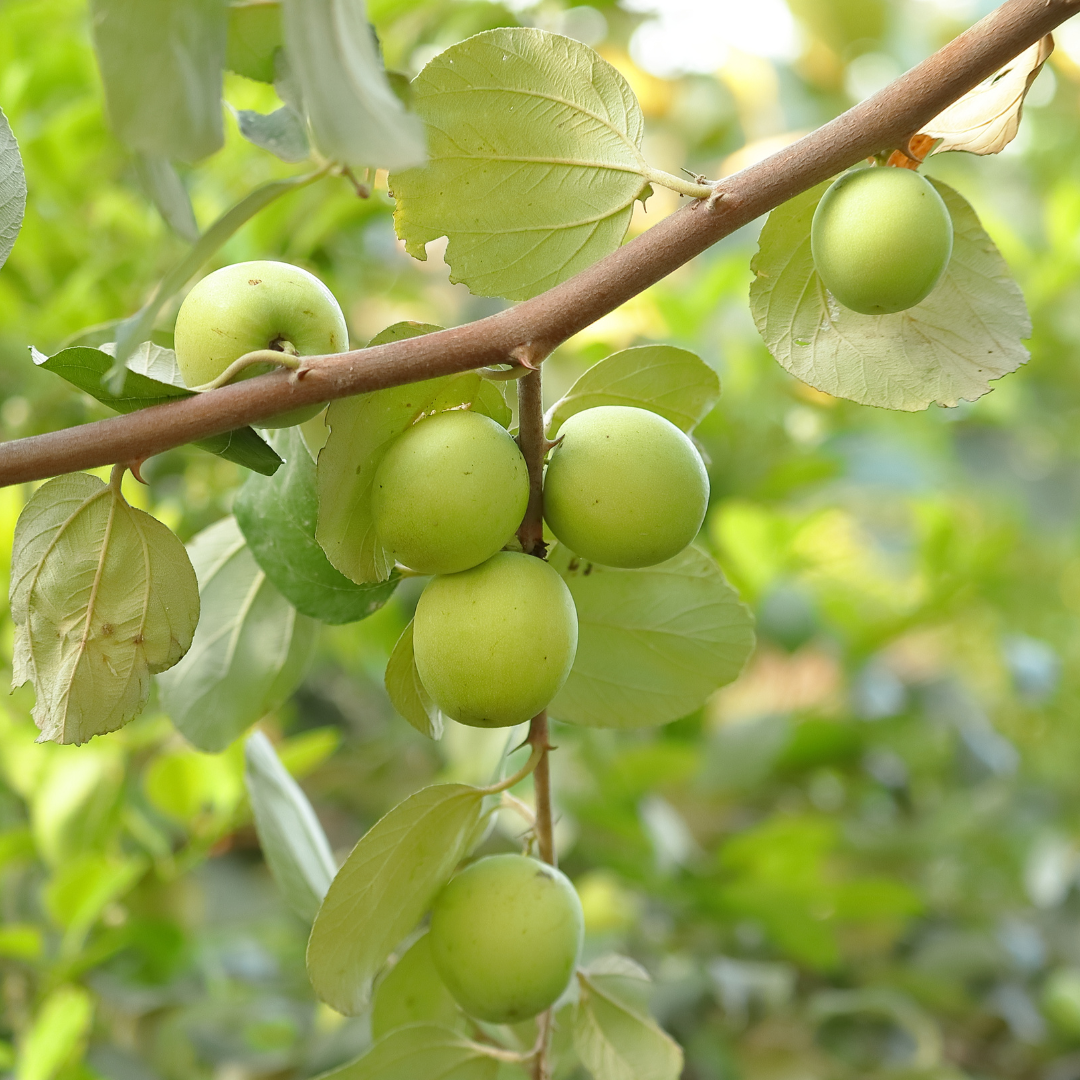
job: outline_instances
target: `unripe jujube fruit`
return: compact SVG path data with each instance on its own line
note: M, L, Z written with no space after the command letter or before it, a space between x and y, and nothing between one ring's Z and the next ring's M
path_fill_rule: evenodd
M646 409L620 406L600 406L573 415L560 427L561 444L552 452L544 483L545 518L554 535L583 559L615 567L633 568L653 565L675 556L694 539L703 521L708 502L709 482L705 467L691 440L668 420Z
M875 167L849 172L833 183L819 202L812 221L811 248L815 267L826 287L842 305L867 316L893 313L915 306L929 295L946 269L952 252L953 226L949 212L937 190L915 171L891 167Z
M300 267L273 261L253 261L222 267L198 282L187 295L177 315L173 344L179 369L188 387L200 386L216 379L231 363L251 351L273 349L301 356L341 352L348 348L348 332L342 312L334 296L320 280ZM297 424L315 415L323 406L317 404L302 407L261 422L264 427L279 427ZM275 370L274 363L252 365L236 376L237 381Z
M567 987L580 958L584 923L581 903L571 883L558 869L519 854L489 855L461 871L437 896L432 913L429 940L435 966L456 1001L469 1015L494 1023L513 1023L533 1017L553 1004Z
M461 723L481 727L511 726L530 719L545 708L565 682L573 663L577 645L577 614L571 594L559 574L546 562L522 553L500 552L478 566L455 574L438 576L429 583L418 601L413 624L414 658L422 684L443 713Z
M436 414L413 425L390 445L373 478L372 513L380 540L399 562L424 574L450 574L473 567L491 557L509 541L520 524L528 502L529 484L526 462L513 439L496 421L475 412L456 410Z

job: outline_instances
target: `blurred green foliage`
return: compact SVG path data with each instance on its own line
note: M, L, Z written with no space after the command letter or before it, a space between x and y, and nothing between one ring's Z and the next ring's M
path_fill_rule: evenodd
M628 345L665 341L697 351L719 370L725 394L698 433L711 460L712 506L703 537L757 613L761 644L745 675L696 714L653 732L558 729L554 764L561 863L583 894L590 956L625 950L653 973L658 1017L685 1046L691 1080L899 1077L1080 1078L1080 731L1075 714L1080 654L1080 67L1061 50L1037 83L1018 141L998 158L947 157L928 166L971 200L1023 286L1035 323L1031 362L976 404L910 416L861 408L801 387L769 359L746 310L755 227L746 228L563 347L547 365L550 401L593 361ZM307 1077L359 1053L369 1038L366 1019L345 1019L314 1002L302 965L306 930L275 893L252 829L238 745L217 756L194 752L153 709L125 730L80 748L35 744L26 690L0 705L0 1069L24 1080L179 1080ZM0 280L0 426L6 439L107 416L105 409L30 363L27 345L50 351L86 327L129 315L183 250L140 187L135 163L106 128L83 0L8 0L0 6L0 101L21 144L30 192L26 225ZM522 22L563 31L588 24L594 45L626 72L643 102L655 164L718 175L746 143L807 129L834 116L874 71L902 70L985 10L987 5L791 0L804 34L801 58L782 64L734 53L716 74L658 80L628 60L628 38L643 17L604 3L568 11L556 0L513 10L481 0L377 0L369 5L389 67L413 72L438 49L479 30ZM367 622L324 629L314 671L290 703L262 723L313 800L339 854L392 805L432 778L482 780L502 749L498 734L455 726L434 746L394 715L381 685L383 666L418 594L413 582ZM402 318L453 326L499 308L448 283L441 262L412 263L394 241L385 184L365 201L344 180L328 180L276 202L228 242L218 261L282 257L318 272L340 298L356 343ZM187 538L229 510L241 469L188 447L151 460L129 495ZM225 149L183 175L202 226L258 183L297 171L244 143L227 115ZM274 108L271 88L230 75L226 95L235 108ZM0 491L0 550L6 552L25 490ZM521 825L506 814L486 848L512 850ZM639 230L672 207L658 194L634 221ZM0 627L0 664L10 665L11 624Z

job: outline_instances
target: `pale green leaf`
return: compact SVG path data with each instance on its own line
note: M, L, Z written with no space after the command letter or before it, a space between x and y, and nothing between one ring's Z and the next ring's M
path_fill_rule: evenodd
M453 282L464 282L473 293L522 300L535 296L617 249L626 233L635 201L644 194L650 172L640 152L644 126L642 113L630 87L617 70L582 43L537 29L516 27L486 31L449 48L430 62L413 82L413 107L428 125L429 165L392 174L390 185L396 198L395 227L411 255L424 260L426 243L447 235L446 257Z
M788 372L819 390L864 404L906 411L924 410L932 403L948 406L977 399L990 390L990 382L1012 372L1029 358L1020 340L1031 335L1031 324L1022 293L970 205L946 184L930 178L946 203L954 224L953 254L941 282L925 300L909 310L882 316L865 316L839 305L826 289L814 269L810 246L810 228L814 211L827 186L823 184L800 195L773 211L761 233L758 252L751 264L756 276L750 292L752 314L768 349Z
M4 264L13 247L20 230L25 210L26 194L26 185L22 162L17 143L4 113L0 109L0 268Z
M14 535L10 594L15 633L13 686L32 681L37 698L33 713L43 740L80 744L95 735L118 729L141 711L149 694L149 675L173 667L188 650L199 618L199 598L194 571L180 541L162 523L129 505L115 487L82 472L53 479L36 491L21 513Z
M579 971L580 997L573 1016L573 1039L578 1055L595 1080L677 1080L682 1071L683 1055L678 1045L643 1011L617 985L631 977L628 969L610 975L602 969L594 973Z
M136 171L145 190L170 228L185 242L194 243L198 238L199 232L191 202L183 182L172 163L168 159L139 153L135 161Z
M309 976L318 997L346 1016L358 1014L368 1002L373 981L391 953L413 929L469 848L482 812L483 793L478 789L456 783L423 788L390 811L358 842L334 880L316 918L308 944L307 963Z
M186 738L200 749L213 752L224 749L255 722L286 700L301 682L313 653L319 624L300 613L274 588L251 554L233 517L229 517L211 526L194 538L189 548L202 600L202 617L191 648L184 661L158 681L163 707Z
M226 65L229 70L254 80L273 84L275 77L275 55L284 43L280 5L259 0L233 1L229 5Z
M364 1056L323 1076L320 1080L496 1080L500 1063L490 1055L490 1049L470 1041L456 1031L425 1023L397 1030L376 1042Z
M423 124L406 110L390 88L363 0L283 0L283 26L289 64L296 76L316 146L324 158L354 166L403 168L425 161Z
M86 937L109 903L120 898L134 886L146 869L146 861L138 858L122 858L94 853L83 853L59 866L44 891L44 900L50 915L65 931L60 952L66 957L75 957L83 946Z
M306 160L311 154L303 119L289 106L285 105L271 113L265 114L250 110L236 110L236 117L239 130L243 137L253 144L268 151L284 161L294 163Z
M413 624L411 620L396 643L388 662L385 674L385 687L395 709L415 728L428 738L441 739L444 724L441 712L429 696L420 679L415 663L413 644Z
M227 26L225 4L218 0L91 0L93 36L111 123L119 138L131 148L156 157L195 162L223 146L222 102L222 69L225 61Z
M634 347L612 354L588 369L550 410L547 418L548 436L554 439L560 427L570 416L590 408L613 405L645 408L662 416L685 432L691 432L716 404L720 394L720 384L716 372L693 353L673 346L654 345Z
M465 1017L440 977L432 959L429 938L425 931L407 950L378 984L373 999L371 1017L372 1038L378 1040L395 1029L414 1024L434 1024L459 1030L466 1026Z
M324 421L331 431L318 457L319 518L316 536L333 567L357 583L385 581L391 574L395 562L378 537L372 516L371 497L374 476L390 444L418 419L429 414L466 405L502 423L509 422L509 412L500 391L476 372L466 372L332 401ZM384 331L370 342L372 346L432 332L440 328L425 324L400 322Z
M80 1058L91 1027L94 1007L92 994L80 986L61 985L50 992L41 1005L25 1037L16 1063L15 1080L52 1080L64 1066L75 1062Z
M238 492L233 512L255 559L284 597L305 615L330 624L350 623L365 618L380 609L393 593L397 583L396 576L381 584L357 584L334 569L316 539L318 504L316 467L297 427L283 429L274 436L274 446L286 462L271 478L252 474Z
M632 728L671 722L699 708L714 690L737 677L754 645L751 615L714 561L693 545L666 562L643 569L618 569L585 562L560 545L553 550L550 561L565 579L577 606L579 625L578 649L570 676L549 707L552 716L562 721L594 727Z
M269 740L262 732L256 731L245 742L245 780L264 857L282 894L291 907L303 920L313 920L336 872L336 865L325 833L305 794L283 765Z

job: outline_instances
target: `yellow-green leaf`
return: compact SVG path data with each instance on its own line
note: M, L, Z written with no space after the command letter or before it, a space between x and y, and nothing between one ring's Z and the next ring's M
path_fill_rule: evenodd
M430 739L440 739L443 729L443 718L441 712L429 696L420 679L415 663L413 644L413 625L411 620L396 643L387 665L385 676L385 687L395 709L415 728Z

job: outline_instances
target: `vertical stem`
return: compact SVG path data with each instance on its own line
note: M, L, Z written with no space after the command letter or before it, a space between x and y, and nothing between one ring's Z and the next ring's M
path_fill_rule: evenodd
M524 519L518 531L524 552L542 558L546 555L543 537L543 465L548 446L544 430L541 370L536 368L517 381L518 391L519 444L527 465L530 484L529 499ZM548 723L546 709L532 718L527 741L534 747L543 747L543 753L533 773L535 801L535 834L541 859L554 867L556 859L554 847L549 758ZM539 1037L537 1052L530 1065L531 1080L546 1080L549 1076L549 1052L552 1016L549 1010L537 1018Z

